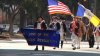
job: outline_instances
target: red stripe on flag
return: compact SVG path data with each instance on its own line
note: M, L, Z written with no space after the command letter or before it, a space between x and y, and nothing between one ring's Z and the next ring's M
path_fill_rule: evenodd
M68 7L69 6L67 6L61 2L58 2L58 5L52 5L48 6L49 13L52 14L58 13L63 14L67 14L71 15L72 14Z

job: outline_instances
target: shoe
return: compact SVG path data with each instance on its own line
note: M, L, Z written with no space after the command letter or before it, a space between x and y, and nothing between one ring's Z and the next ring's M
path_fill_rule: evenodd
M38 48L35 48L34 51L38 51Z
M99 49L99 47L95 48L98 49Z
M93 48L91 45L89 48Z
M90 47L93 48L93 46Z
M42 46L42 50L44 50L44 46Z
M52 49L57 49L55 47Z
M61 50L63 48L61 45Z
M72 46L73 47L74 47L73 43Z
M93 48L92 46L91 48Z
M42 50L44 50L43 48Z
M95 45L90 46L93 48L94 46Z
M41 49L44 50L44 48Z
M72 49L75 50L77 48L75 47Z

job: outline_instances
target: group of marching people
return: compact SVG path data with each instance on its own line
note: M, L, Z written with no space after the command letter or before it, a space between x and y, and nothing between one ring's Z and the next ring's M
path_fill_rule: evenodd
M87 38L85 39L87 39L89 43L89 47L91 48L95 45L94 44L96 38L97 45L97 49L99 49L100 35L100 33L99 26L95 28L95 26L94 28L92 24L90 24L87 26L85 26L81 18L80 18L76 16L77 17L74 17L72 22L70 23L70 27L69 28L71 29L69 29L71 33L72 44L73 50L78 49L80 49L80 43L82 39L82 37L85 33ZM59 32L60 34L60 38L61 48L63 48L63 45L65 38L64 38L66 35L67 28L66 27L65 20L62 20L60 17L54 16L50 19L50 22L48 26L45 21L42 17L38 18L36 22L34 24L34 29L39 29L44 30L48 29L51 30L55 30ZM38 50L38 46L37 44L35 50ZM44 50L44 46L42 46L42 50ZM54 48L55 50L55 47Z
M73 50L78 49L80 49L80 43L83 37L83 35L86 35L86 40L87 40L89 44L89 48L93 48L96 41L97 47L96 49L99 49L100 37L100 26L96 27L95 27L90 23L87 25L84 24L82 20L82 18L80 18L76 16L77 17L74 17L72 22L70 24L70 30L71 34L72 44Z
M45 30L49 29L50 30L55 30L59 32L60 33L61 47L62 48L63 47L64 37L66 34L65 35L66 31L66 28L65 21L60 18L56 16L53 16L50 21L50 23L48 27L45 21L42 17L38 18L36 22L34 24L34 29L38 29ZM35 50L38 50L38 46L37 44ZM44 46L42 46L42 50L44 50ZM54 48L55 50L55 47Z

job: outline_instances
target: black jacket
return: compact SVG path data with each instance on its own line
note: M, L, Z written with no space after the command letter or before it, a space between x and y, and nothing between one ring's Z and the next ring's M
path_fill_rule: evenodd
M41 29L46 30L47 28L46 24L47 23L43 22L41 24ZM37 26L39 22L35 22L34 24L34 28L37 28Z

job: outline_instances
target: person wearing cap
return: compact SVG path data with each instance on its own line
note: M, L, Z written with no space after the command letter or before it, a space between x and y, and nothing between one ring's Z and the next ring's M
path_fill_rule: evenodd
M100 24L99 26L95 28L94 33L95 38L97 46L96 50L97 49L99 49L100 39Z

